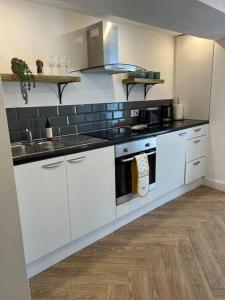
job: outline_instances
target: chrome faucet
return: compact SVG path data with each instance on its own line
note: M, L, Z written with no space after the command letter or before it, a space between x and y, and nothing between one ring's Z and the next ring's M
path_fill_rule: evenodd
M32 145L33 143L32 132L28 129L26 129L27 139L29 145Z

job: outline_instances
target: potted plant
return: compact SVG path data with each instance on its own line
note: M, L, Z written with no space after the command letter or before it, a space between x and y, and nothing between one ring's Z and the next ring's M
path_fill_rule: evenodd
M22 98L24 99L26 105L28 102L28 93L31 89L31 83L33 84L33 88L35 88L35 80L34 76L30 70L26 62L20 59L16 58L12 58L11 63L11 68L12 72L18 76L19 80Z

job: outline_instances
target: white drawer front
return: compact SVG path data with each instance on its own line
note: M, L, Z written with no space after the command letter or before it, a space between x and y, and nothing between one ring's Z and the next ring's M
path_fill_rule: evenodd
M203 137L198 137L187 141L186 150L186 162L188 162L196 159L207 155L207 137L205 136L201 136Z
M202 158L186 163L185 182L185 184L187 184L195 180L204 176L205 175L206 165L206 157L202 157Z
M207 134L208 126L209 125L201 125L203 126L198 126L191 128L189 128L188 133L187 139L191 139L197 137L202 136Z

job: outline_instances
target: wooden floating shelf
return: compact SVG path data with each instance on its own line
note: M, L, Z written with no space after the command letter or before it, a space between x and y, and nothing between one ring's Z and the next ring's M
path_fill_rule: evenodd
M163 84L164 82L165 81L161 79L157 79L139 78L127 78L122 81L124 85L125 83L126 85L127 101L129 97L129 95L133 87L137 84L142 84L144 87L144 94L145 100L148 92L154 85L159 84Z
M64 90L66 86L70 83L80 82L81 80L81 78L79 77L67 76L47 75L34 75L35 81L38 82L53 83L57 84L58 88L59 103L62 104L62 95ZM1 79L4 81L19 81L19 79L17 75L15 74L8 74L4 73L2 74L1 75Z
M38 82L56 83L68 83L79 82L81 81L80 77L65 76L49 75L34 75L35 80ZM9 74L3 73L5 74L1 74L1 76L2 80L7 81L18 81L18 76L14 74Z
M160 79L155 79L139 78L127 78L129 79L124 79L123 82L125 84L145 84L149 85L154 84L163 84L164 82L164 80Z

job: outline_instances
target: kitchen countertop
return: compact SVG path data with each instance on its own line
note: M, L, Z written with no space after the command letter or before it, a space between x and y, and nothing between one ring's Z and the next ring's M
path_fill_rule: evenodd
M48 145L48 148L45 148L36 141L33 146L26 145L26 149L22 151L15 148L12 153L14 165L17 165L55 157L65 155L96 149L109 146L127 142L151 136L155 136L175 131L189 128L202 125L210 123L209 121L203 120L189 120L175 121L168 124L162 124L153 126L140 130L134 130L127 128L116 128L98 131L82 134L64 136L55 139L55 148Z

